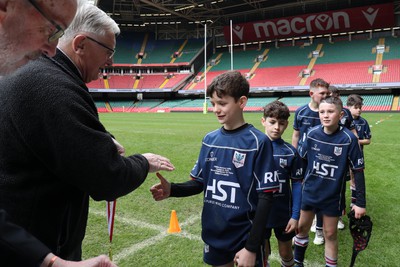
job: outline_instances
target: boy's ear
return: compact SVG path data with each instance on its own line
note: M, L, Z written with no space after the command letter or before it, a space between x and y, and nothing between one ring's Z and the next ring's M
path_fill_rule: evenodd
M266 119L263 117L261 117L261 123L264 127L265 125Z
M342 110L340 113L340 121L342 119L344 115L344 111Z
M242 109L246 106L248 99L246 96L241 96L239 99L239 104Z

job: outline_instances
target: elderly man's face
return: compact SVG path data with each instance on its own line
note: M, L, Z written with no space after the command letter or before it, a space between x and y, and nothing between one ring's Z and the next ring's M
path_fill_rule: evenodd
M0 74L3 75L12 72L29 61L37 58L43 53L50 56L54 56L58 40L49 42L49 37L58 30L55 25L59 25L62 29L66 29L73 19L76 12L76 0L36 0L34 1L24 0L18 1L8 1L1 12L0 29Z

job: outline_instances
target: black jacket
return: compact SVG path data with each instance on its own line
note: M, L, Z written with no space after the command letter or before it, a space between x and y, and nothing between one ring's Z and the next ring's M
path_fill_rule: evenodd
M148 162L142 155L134 155L127 157L120 156L109 134L99 120L97 110L91 96L76 67L59 49L55 58L43 57L26 65L14 73L0 80L0 207L6 210L18 225L22 226L45 244L56 254L65 259L74 260L81 260L81 244L84 237L88 213L89 196L96 200L112 200L129 193L139 186L147 176L149 167Z
M42 261L46 255L50 253L50 250L45 245L28 233L22 228L12 223L10 218L4 210L0 210L0 256L1 266L22 266L26 267L33 266L38 266Z

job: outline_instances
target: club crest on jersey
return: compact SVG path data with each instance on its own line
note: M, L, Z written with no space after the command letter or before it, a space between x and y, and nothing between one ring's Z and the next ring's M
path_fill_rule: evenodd
M281 168L283 168L287 167L287 159L280 158L279 160L279 164Z
M235 166L237 168L243 167L244 165L245 160L246 156L246 154L237 152L236 150L233 156L232 162Z
M340 156L342 153L342 147L335 147L334 149L334 153L336 156Z

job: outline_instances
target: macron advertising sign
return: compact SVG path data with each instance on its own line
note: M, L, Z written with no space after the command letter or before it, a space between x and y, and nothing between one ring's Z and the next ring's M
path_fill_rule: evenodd
M362 30L390 27L395 26L394 7L392 2L387 4L372 5L362 7L316 13L268 20L232 25L233 39L233 43L252 42L303 36ZM230 26L224 26L224 35L227 43L230 43Z

